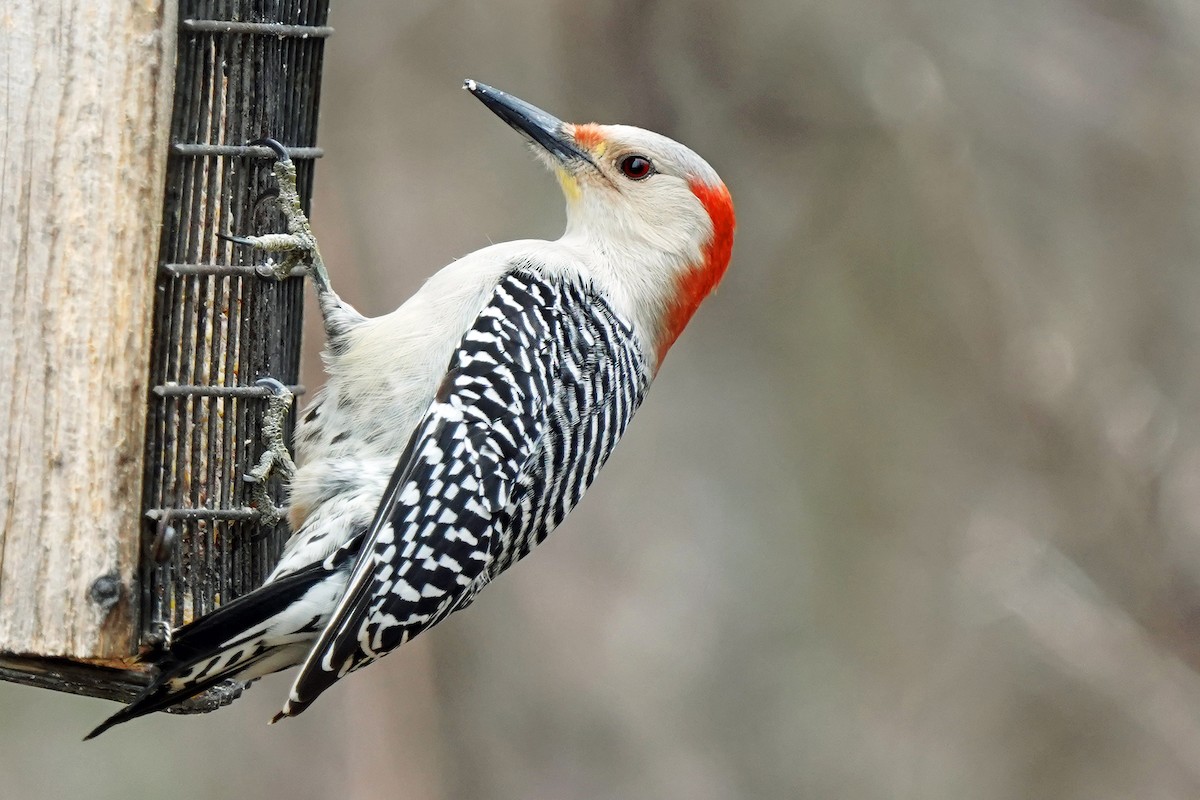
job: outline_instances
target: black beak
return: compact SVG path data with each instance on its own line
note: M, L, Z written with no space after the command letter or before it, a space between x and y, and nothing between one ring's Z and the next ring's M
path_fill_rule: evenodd
M463 87L472 93L505 122L564 163L581 160L594 165L591 155L580 149L562 121L534 106L494 88L467 78Z

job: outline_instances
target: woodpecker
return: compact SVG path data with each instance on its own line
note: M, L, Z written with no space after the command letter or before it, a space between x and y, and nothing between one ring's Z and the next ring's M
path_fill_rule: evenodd
M234 240L283 258L268 261L283 275L302 262L316 288L326 335L327 384L297 423L295 469L288 489L291 536L277 566L263 586L176 630L164 651L150 655L158 674L141 696L92 731L88 739L123 721L164 709L229 678L245 682L296 665L302 665L278 718L298 715L340 677L368 665L471 602L489 581L532 551L574 508L616 445L674 341L728 268L735 222L730 194L715 171L693 151L662 135L626 125L569 124L502 91L468 79L463 86L522 136L556 176L566 197L567 229L557 241L525 240L493 245L456 260L435 274L400 308L376 319L362 316L334 292L295 191L295 169L281 146L267 139L278 157L274 168L288 232Z

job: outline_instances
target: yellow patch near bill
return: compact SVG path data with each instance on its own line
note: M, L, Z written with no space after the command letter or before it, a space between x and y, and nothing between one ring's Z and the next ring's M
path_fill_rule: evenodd
M555 172L559 182L565 194L569 201L574 202L579 200L581 195L581 189L578 180L571 174L561 167L556 167Z

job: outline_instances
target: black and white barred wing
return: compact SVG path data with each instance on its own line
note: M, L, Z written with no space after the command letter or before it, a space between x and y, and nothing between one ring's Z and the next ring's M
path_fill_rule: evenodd
M518 272L504 277L473 327L464 337L433 403L412 437L376 513L343 598L303 666L281 715L296 715L341 676L384 655L466 603L487 578L503 512L544 435L558 377L562 321L562 293L535 276Z

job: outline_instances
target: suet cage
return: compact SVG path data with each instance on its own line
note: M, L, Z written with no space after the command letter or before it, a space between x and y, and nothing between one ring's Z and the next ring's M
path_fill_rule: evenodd
M136 565L124 579L116 571L91 581L88 602L103 608L121 605L124 635L106 638L125 645L78 653L32 652L6 641L0 625L0 679L125 701L146 684L147 676L128 659L141 648L151 646L167 627L178 626L258 586L273 566L287 536L287 526L265 506L283 502L279 477L267 484L265 495L243 478L263 452L260 424L272 391L255 381L272 377L298 394L304 279L299 273L281 281L258 272L263 256L220 237L285 230L275 205L271 150L247 144L268 135L284 145L297 165L299 189L307 212L313 179L323 48L328 36L328 0L187 0L163 12L177 20L173 91L156 273L153 277L152 325L145 392L112 413L145 415L140 519L130 521L122 536L136 537ZM193 701L191 710L207 710L229 698L236 688L223 686ZM0 557L5 537L16 532L0 527Z

